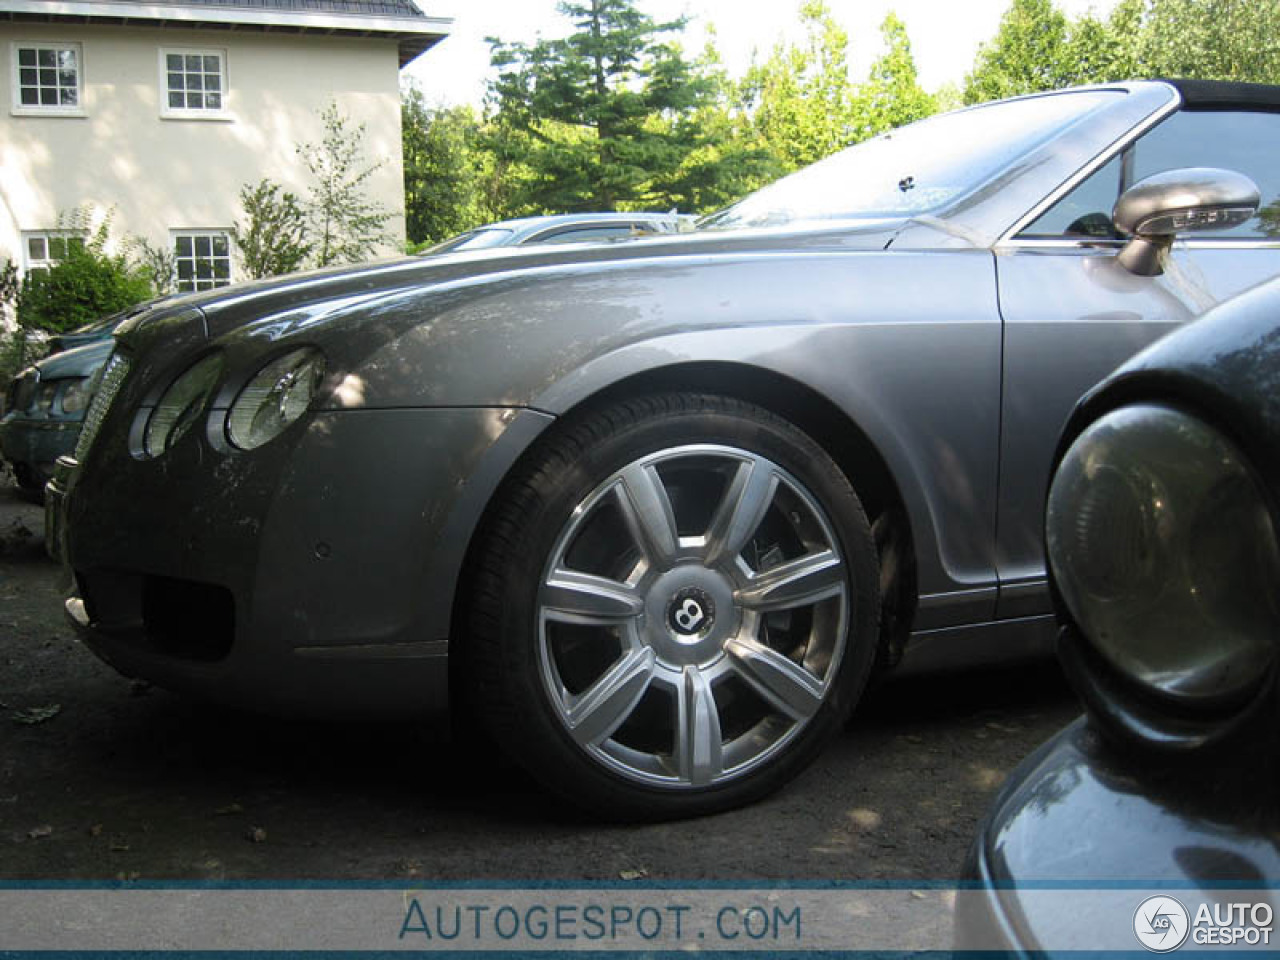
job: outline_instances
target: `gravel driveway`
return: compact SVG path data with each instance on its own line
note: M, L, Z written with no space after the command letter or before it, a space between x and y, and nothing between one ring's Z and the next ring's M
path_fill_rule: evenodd
M5 483L0 497L0 880L59 878L87 879L614 880L945 880L954 876L992 794L1019 759L1079 711L1052 663L901 679L871 692L847 730L799 781L754 807L702 820L633 827L586 822L506 764L460 755L443 731L415 724L341 725L257 717L187 701L120 677L81 648L62 619L58 569L43 556L41 512Z

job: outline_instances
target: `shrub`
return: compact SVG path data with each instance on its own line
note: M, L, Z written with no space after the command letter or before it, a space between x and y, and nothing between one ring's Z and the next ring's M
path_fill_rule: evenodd
M26 330L39 330L53 333L68 331L152 297L153 289L148 270L130 264L124 256L112 256L104 252L105 236L101 234L85 245L69 245L66 257L48 269L31 271L24 281L17 302L18 325Z
M235 224L232 234L248 277L259 278L289 273L300 268L312 251L312 245L307 239L308 217L297 197L269 179L263 179L255 187L247 184L240 190L240 200L245 213L245 222Z

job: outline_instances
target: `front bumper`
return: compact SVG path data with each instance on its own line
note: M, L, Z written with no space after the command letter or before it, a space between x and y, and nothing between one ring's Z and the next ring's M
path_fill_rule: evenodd
M304 714L429 712L447 706L447 648L459 572L477 520L519 450L551 420L528 410L460 409L322 411L272 444L244 456L218 453L200 439L155 460L138 460L111 433L98 437L84 466L64 459L47 490L46 542L58 549L76 584L67 608L88 647L117 670L183 693L259 709Z
M1110 906L1126 897L1136 905L1150 892L1196 891L1197 896L1280 880L1280 808L1274 762L1220 754L1193 768L1186 763L1150 763L1110 748L1081 717L1027 758L1011 775L980 830L961 875L968 889L956 900L955 941L958 950L995 950L1037 956L1098 948L1099 929L1065 907L1067 901L1053 891L1100 892L1099 901Z
M56 460L74 450L82 422L78 420L41 420L21 419L12 415L0 420L0 455L20 472L20 479L33 484L42 484L51 478Z

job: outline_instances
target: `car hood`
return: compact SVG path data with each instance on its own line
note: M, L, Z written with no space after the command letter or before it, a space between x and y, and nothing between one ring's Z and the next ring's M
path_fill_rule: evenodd
M42 380L90 376L109 356L114 346L110 338L98 340L51 355L35 364Z
M117 330L117 337L127 341L162 320L169 324L176 315L187 315L195 322L197 308L208 339L216 339L248 323L270 316L305 314L313 318L328 313L348 314L349 309L403 290L483 288L517 277L527 279L532 274L561 275L604 269L612 265L656 261L657 267L678 260L839 250L877 250L886 248L904 225L901 219L874 219L754 230L708 231L599 244L551 245L471 251L427 257L411 257L300 273L241 284L165 302L162 308L126 320Z

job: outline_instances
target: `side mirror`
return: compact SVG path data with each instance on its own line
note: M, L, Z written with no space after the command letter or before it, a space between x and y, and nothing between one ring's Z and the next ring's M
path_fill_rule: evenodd
M1183 168L1159 173L1143 179L1122 194L1115 205L1112 218L1117 230L1131 238L1117 257L1121 265L1139 276L1156 276L1162 272L1161 254L1170 248L1177 234L1210 229L1223 229L1245 223L1255 215L1261 200L1260 190L1249 177L1232 171L1214 168Z

